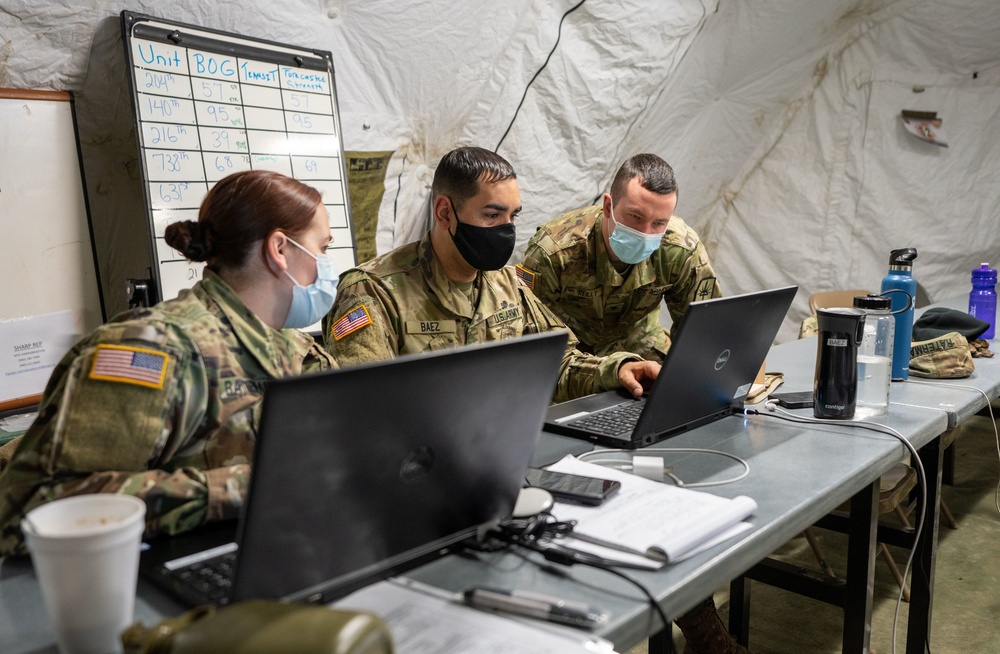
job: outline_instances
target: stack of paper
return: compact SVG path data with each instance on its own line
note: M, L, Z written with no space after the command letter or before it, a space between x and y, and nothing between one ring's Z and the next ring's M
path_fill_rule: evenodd
M548 468L553 471L620 481L622 490L599 507L580 506L557 502L552 512L558 520L577 520L574 531L580 539L601 547L600 556L637 563L630 558L614 557L607 549L630 553L640 560L651 562L650 567L682 560L749 529L752 525L742 521L757 510L756 502L748 497L725 498L704 492L681 488L605 467L580 461L570 455ZM567 544L576 549L596 551L578 540Z
M462 605L455 594L402 578L393 578L366 587L330 605L344 610L368 610L382 617L390 627L397 651L408 654L615 654L613 645L607 640L580 630L540 621L485 612Z

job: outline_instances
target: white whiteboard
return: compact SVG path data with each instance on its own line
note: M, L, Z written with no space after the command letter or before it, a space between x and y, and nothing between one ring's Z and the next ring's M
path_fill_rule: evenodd
M333 241L327 252L338 271L355 265L355 248L350 218L331 58L309 50L185 25L125 11L126 38L143 180L153 227L154 250L161 299L170 299L199 280L205 264L192 263L164 243L164 231L171 222L196 219L200 202L215 183L233 172L252 169L274 170L298 179L320 190L329 215Z
M71 310L79 333L87 332L102 323L102 317L73 119L73 107L69 93L0 89L0 269L3 291L0 295L0 320L28 317Z

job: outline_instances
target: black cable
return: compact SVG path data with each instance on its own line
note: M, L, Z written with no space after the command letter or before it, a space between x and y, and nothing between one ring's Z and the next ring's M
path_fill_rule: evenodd
M613 567L616 563L607 561L598 556L556 545L545 547L538 544L539 539L562 535L571 531L576 521L560 522L546 512L524 522L529 524L522 525L511 521L503 523L496 529L490 532L490 535L504 542L522 547L540 554L548 561L568 566L579 564L589 566L615 575L634 585L644 594L664 625L665 635L672 640L672 624L650 591L639 581ZM545 526L538 528L540 523Z
M408 156L404 155L399 174L397 177L397 189L393 205L393 222L394 230L397 221L398 201L401 190L401 181L403 170L407 157ZM376 226L377 224L377 214L376 216Z
M563 14L559 21L556 41L545 60L543 64L536 72L526 86L521 99L507 128L498 143L494 151L497 152L511 129L522 106L526 98L527 92L534 81L547 66L559 43L561 38L561 31L562 25L567 16L575 11L584 4L585 0L579 0L581 1Z

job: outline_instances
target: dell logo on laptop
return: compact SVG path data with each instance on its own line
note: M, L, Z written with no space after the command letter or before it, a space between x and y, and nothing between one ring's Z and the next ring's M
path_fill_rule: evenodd
M714 367L717 371L724 367L728 361L731 353L729 349L725 349L716 359Z

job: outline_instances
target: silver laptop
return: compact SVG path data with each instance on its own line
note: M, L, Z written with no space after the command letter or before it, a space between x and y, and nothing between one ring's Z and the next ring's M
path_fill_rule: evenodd
M265 391L251 483L234 541L234 525L213 525L195 534L153 540L141 557L142 576L165 588L185 604L222 603L255 598L328 602L376 580L399 573L442 554L483 527L509 516L524 479L554 389L567 340L566 333L556 332L399 358L389 361L272 382Z
M545 430L595 442L609 447L631 449L648 445L731 414L741 406L760 368L795 295L798 287L790 286L776 289L692 303L682 319L658 377L647 396L635 400L623 392L599 393L552 406L546 417Z

